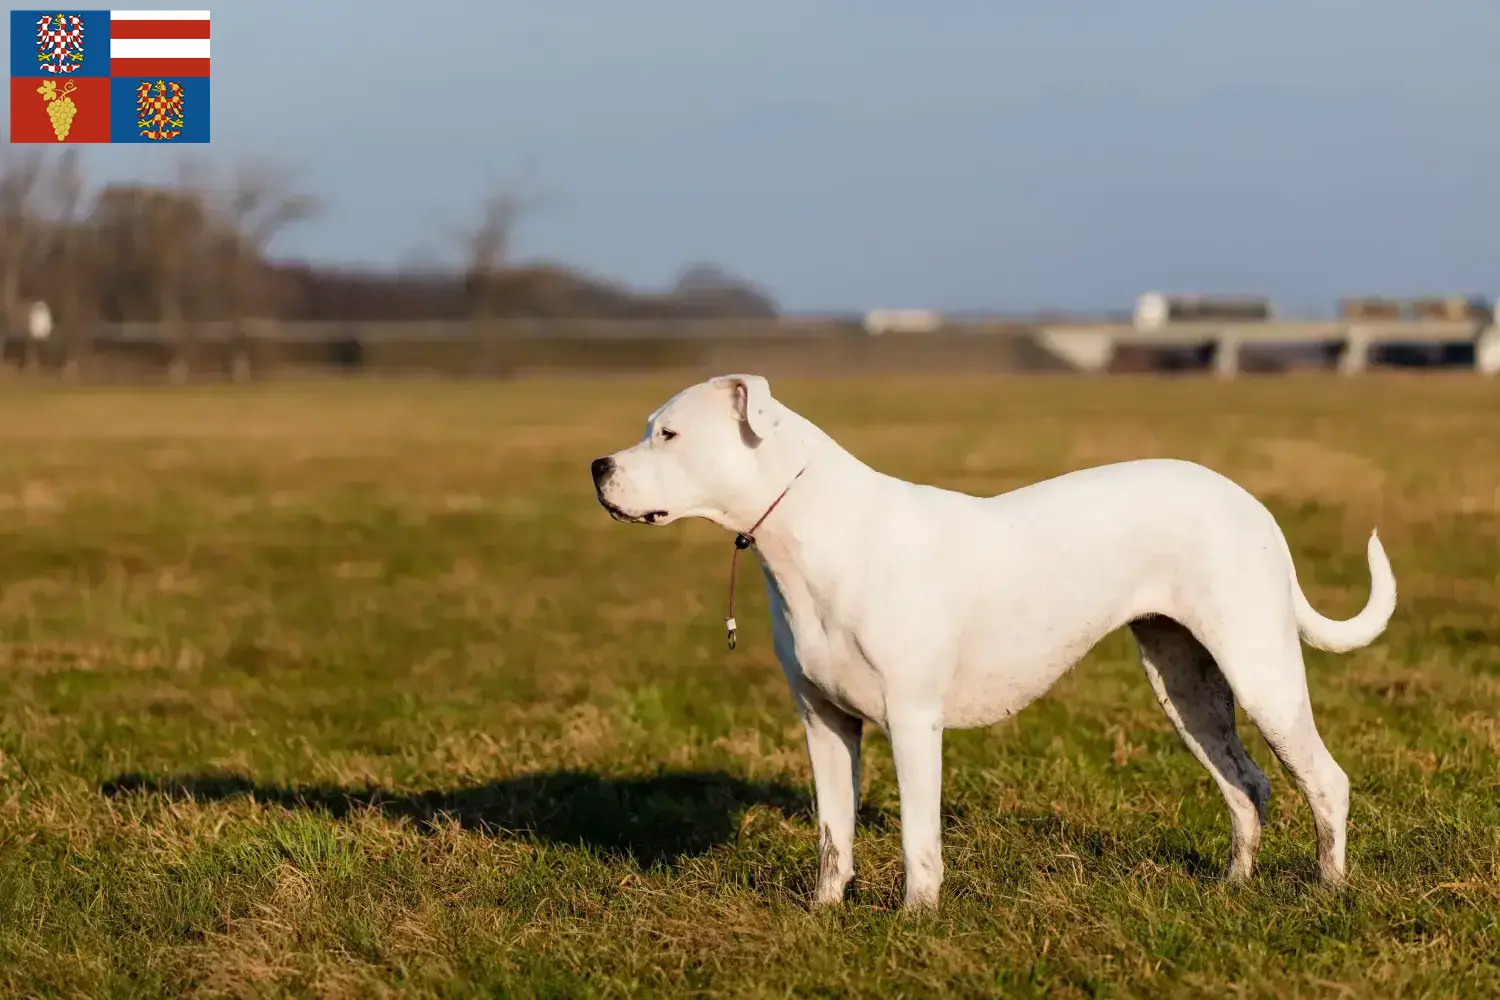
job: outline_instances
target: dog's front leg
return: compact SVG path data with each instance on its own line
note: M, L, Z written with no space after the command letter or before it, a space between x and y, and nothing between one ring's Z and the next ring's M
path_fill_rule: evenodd
M942 714L940 709L904 706L889 709L888 730L898 779L905 883L904 908L911 912L936 908L943 875L941 843Z
M819 871L813 906L823 906L840 903L853 876L853 844L861 782L860 762L863 721L839 709L815 692L807 690L799 698L814 781L819 830Z

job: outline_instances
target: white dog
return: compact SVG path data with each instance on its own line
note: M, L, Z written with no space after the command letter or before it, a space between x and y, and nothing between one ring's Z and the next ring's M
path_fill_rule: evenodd
M1329 620L1311 607L1299 587L1286 541L1269 510L1235 483L1201 466L1173 459L1132 461L1075 472L988 499L898 480L869 468L807 420L776 401L762 376L729 374L688 388L652 414L641 442L591 464L598 499L617 520L655 524L699 516L740 534L739 547L754 543L768 585L775 647L805 725L820 831L816 904L839 903L852 876L862 726L867 721L884 729L892 745L899 788L906 908L935 906L943 874L940 838L941 744L944 729L984 726L1014 714L1044 693L1103 636L1128 623L1157 698L1193 755L1209 770L1227 802L1232 828L1231 881L1252 871L1270 788L1266 777L1247 754L1233 726L1236 697L1302 790L1315 820L1321 878L1332 885L1344 882L1349 780L1325 747L1313 721L1299 639L1324 650L1346 651L1367 645L1382 633L1396 605L1395 579L1375 533L1366 548L1373 585L1367 606L1350 621Z

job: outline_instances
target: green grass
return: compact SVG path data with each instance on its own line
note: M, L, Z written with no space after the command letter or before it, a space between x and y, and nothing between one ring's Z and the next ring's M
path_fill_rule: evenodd
M1314 605L1342 618L1365 601L1364 537L1377 524L1396 568L1402 600L1386 637L1347 657L1308 653L1309 681L1323 736L1353 781L1349 891L1330 894L1315 884L1314 835L1305 805L1257 737L1251 749L1273 780L1273 804L1256 877L1243 888L1220 884L1229 826L1217 792L1157 708L1125 635L1113 635L1044 700L1006 724L946 739L945 904L933 919L901 917L897 798L888 745L871 734L852 901L839 913L808 913L816 840L802 740L771 646L756 570L745 566L740 649L725 652L720 617L732 540L706 523L653 529L613 524L591 498L587 461L636 438L646 413L678 385L660 380L314 385L147 392L6 390L0 416L0 992L7 996L917 996L1481 996L1500 990L1500 387L1468 377L1378 378L1350 381L896 379L774 383L776 392L886 472L987 494L1085 465L1155 454L1201 460L1251 487L1280 516Z

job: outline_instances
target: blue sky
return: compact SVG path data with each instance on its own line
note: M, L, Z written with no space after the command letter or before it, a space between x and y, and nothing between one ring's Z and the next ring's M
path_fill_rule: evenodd
M1268 293L1288 312L1327 311L1342 293L1500 293L1500 58L1500 4L1492 0L1091 0L802 1L644 0L460 0L424 5L377 0L222 0L214 5L214 141L204 154L223 164L241 155L274 156L328 203L323 216L279 242L280 253L344 263L394 264L452 255L451 235L490 186L515 178L549 196L518 234L523 256L557 259L636 285L663 287L690 261L713 261L767 287L788 309L928 306L949 309L1127 308L1141 290ZM90 148L87 162L98 178L165 176L171 169L162 149Z

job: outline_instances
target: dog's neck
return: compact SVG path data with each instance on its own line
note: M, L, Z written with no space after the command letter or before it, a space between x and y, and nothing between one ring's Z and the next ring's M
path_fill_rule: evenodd
M755 551L766 572L779 581L816 575L817 552L826 551L855 541L863 493L850 489L868 481L854 469L875 476L871 470L809 420L789 410L784 410L776 441L766 463L764 495L749 497L720 524L732 531L746 534L764 517L754 532Z

